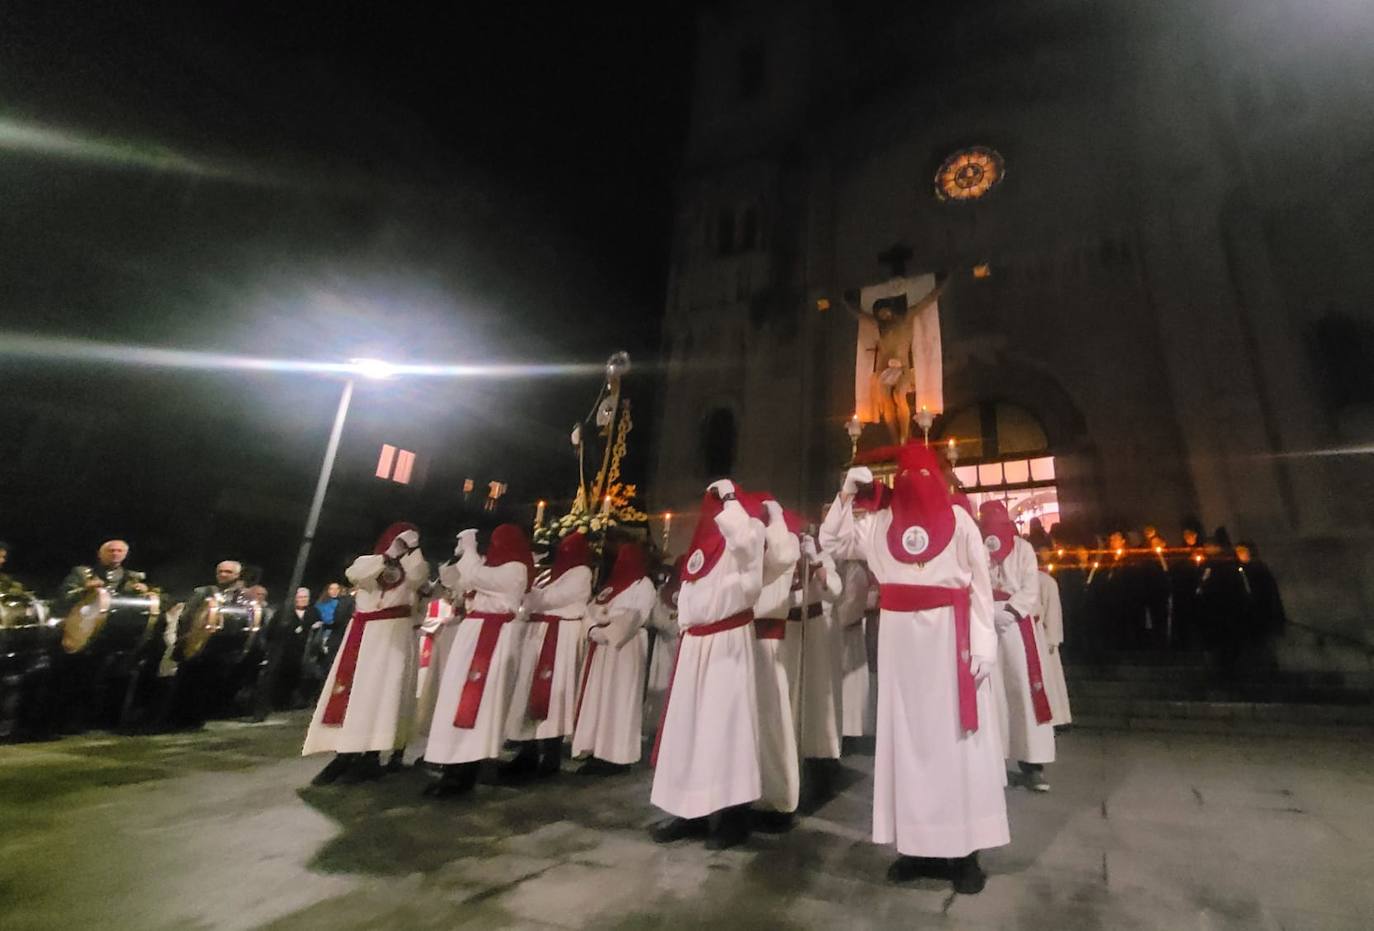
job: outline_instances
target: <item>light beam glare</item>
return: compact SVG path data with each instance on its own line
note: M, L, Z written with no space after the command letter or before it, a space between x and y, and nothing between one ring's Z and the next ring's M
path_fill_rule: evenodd
M46 337L0 331L0 357L32 361L77 362L114 365L183 369L328 374L349 376L366 375L357 361L324 362L309 360L271 358L132 345L68 338ZM390 375L445 378L525 378L594 375L603 373L604 363L533 363L500 362L483 364L463 363L381 363Z

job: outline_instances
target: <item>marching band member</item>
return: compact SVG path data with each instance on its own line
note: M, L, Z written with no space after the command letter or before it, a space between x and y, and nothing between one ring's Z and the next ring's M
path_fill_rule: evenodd
M215 566L215 583L194 588L187 598L178 617L172 658L176 665L174 678L164 698L164 720L179 727L200 728L233 691L232 658L204 652L188 659L184 653L185 639L206 602L216 598L229 603L248 602L251 596L242 578L242 564L234 560L222 560Z
M1017 760L1026 786L1038 792L1050 790L1043 776L1043 765L1055 761L1053 718L1043 680L1044 652L1034 619L1040 598L1037 560L1032 546L1019 536L1003 501L985 501L979 508L979 523L989 557L998 637L999 665L1005 693L1005 715L1001 723L1005 758Z
M414 717L415 685L415 650L414 627L418 590L429 580L429 567L421 551L419 530L409 523L395 523L380 536L372 554L359 556L345 573L356 589L354 612L319 699L302 750L302 755L331 751L337 755L313 780L313 785L326 785L339 780L352 783L379 777L383 772L379 759L380 750L394 751L405 746Z
M664 843L706 832L709 816L717 815L707 846L719 850L741 843L748 837L747 806L761 796L752 619L752 608L761 590L764 541L764 526L737 498L733 482L722 479L709 486L689 550L679 597L680 642L677 659L656 741L651 803L674 817L653 830L654 841Z
M644 550L636 543L626 542L620 545L612 571L588 612L597 624L591 629L589 651L579 693L572 749L573 757L591 756L578 772L585 775L608 775L621 772L641 758L642 714L641 689L644 681L647 645L643 627L657 599L653 586L646 574Z
M513 695L523 631L514 621L532 581L533 561L529 542L522 529L514 524L502 524L494 530L484 559L478 552L475 529L460 532L455 553L460 558L442 568L439 576L449 591L469 593L465 612L443 669L424 759L442 767L441 779L424 789L427 796L446 797L468 792L475 786L481 763L488 759L498 759L505 739L507 719Z
M516 757L502 768L505 777L518 780L535 774L544 777L556 774L560 768L563 738L573 733L575 722L578 673L577 655L593 581L590 550L586 535L580 531L565 536L558 546L552 566L546 576L537 579L524 600L526 623L518 631L523 640L507 726L507 738L521 744Z
M834 775L841 754L842 648L832 607L840 594L841 581L832 556L819 551L811 534L800 533L802 559L798 569L800 584L793 593L793 605L788 618L801 621L803 651L799 700L796 706L799 750L802 759L808 761L809 795L824 798L832 794ZM797 531L801 531L801 520L795 519Z
M1045 688L1051 711L1051 726L1056 727L1072 723L1069 699L1060 650L1064 639L1063 613L1057 578L1043 570L1038 573L1039 593L1036 614L1036 620L1044 648L1043 654L1044 664L1043 672Z
M840 568L841 595L833 610L840 629L842 674L842 738L859 738L873 734L870 672L864 623L871 599L876 607L877 588L870 584L869 572L862 562L847 559Z
M912 880L929 867L928 858L951 858L956 892L979 893L985 882L976 851L1010 842L997 739L983 724L994 711L987 676L996 659L997 645L986 557L977 525L968 515L953 507L935 455L921 444L907 444L900 448L898 473L892 491L874 486L871 472L863 466L851 469L820 530L820 546L837 558L865 560L879 583L881 616L878 651L879 683L873 805L873 840L880 844L895 843L901 855L887 873L891 881ZM873 498L867 514L854 516L854 499L862 484Z
M662 715L663 702L669 685L679 637L677 604L681 585L681 575L688 556L684 555L677 558L669 576L661 583L649 620L652 632L643 721L645 726L656 726Z
M760 812L759 820L776 830L788 827L799 803L800 775L795 713L799 698L802 656L802 624L789 622L793 588L801 554L799 539L788 525L786 514L777 502L768 497L762 502L766 519L761 590L754 604L754 646L762 797L753 806Z

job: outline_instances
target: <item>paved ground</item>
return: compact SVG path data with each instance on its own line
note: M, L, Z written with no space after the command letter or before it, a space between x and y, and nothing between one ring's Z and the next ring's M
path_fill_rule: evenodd
M595 782L570 775L527 792L485 785L465 803L421 801L422 774L411 771L362 788L300 789L322 764L295 756L305 723L295 717L254 726L220 723L203 733L145 738L88 737L47 744L0 747L0 926L9 931L43 928L370 928L725 927L857 929L885 927L1078 929L1082 928L1283 929L1374 927L1374 780L1368 743L1349 739L1250 739L1078 732L1063 737L1050 796L1010 790L1013 844L984 858L992 877L984 895L963 898L935 880L895 889L881 879L892 852L867 843L869 758L847 757L848 788L784 836L757 836L748 849L711 854L691 842L661 848L649 842L648 773Z

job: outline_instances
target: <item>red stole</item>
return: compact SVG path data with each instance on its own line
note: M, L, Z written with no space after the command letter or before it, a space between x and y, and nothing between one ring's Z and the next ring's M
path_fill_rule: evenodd
M546 627L534 674L529 697L526 716L532 720L542 721L547 719L548 715L557 649L559 624L563 621L575 622L581 619L564 619L556 615L548 614L531 614L531 621L544 623Z
M914 612L942 607L952 607L955 622L956 644L956 673L960 726L965 731L977 731L979 722L976 695L976 684L971 668L970 591L965 588L889 583L880 583L879 606L882 610L898 612Z
M462 729L472 729L475 725L483 696L493 654L503 627L515 617L514 613L468 612L465 619L477 619L482 623L475 650L460 697L454 720L454 727Z
M414 610L411 605L404 604L371 612L356 612L350 622L335 674L334 685L321 720L324 726L342 726L347 713L365 626L371 621L391 619L408 618Z
M1045 689L1041 664L1035 639L1033 618L1019 615L1011 611L1017 622L1025 654L1030 686L1032 706L1037 723L1044 724L1051 720L1052 714ZM1004 602L1009 600L1011 594L1000 590L993 590L994 601Z

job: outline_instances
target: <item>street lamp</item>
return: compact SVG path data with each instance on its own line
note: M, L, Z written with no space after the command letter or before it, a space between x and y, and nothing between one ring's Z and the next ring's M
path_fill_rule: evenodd
M371 380L383 380L393 377L396 373L395 367L385 361L367 358L350 359L349 374L344 383L311 505L289 585L286 591L288 610L293 601L295 592L301 584L315 535L323 503L334 465L344 425L349 408L356 378L361 377Z

